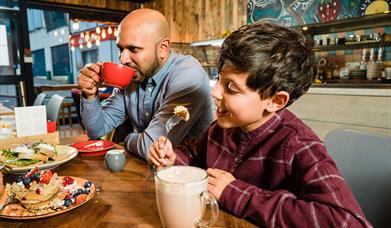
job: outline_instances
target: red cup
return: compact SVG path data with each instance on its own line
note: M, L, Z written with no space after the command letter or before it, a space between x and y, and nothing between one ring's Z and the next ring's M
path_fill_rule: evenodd
M134 69L124 65L111 62L103 62L101 68L101 77L103 80L105 85L110 86L116 87L121 89L125 88L132 82L135 71Z
M55 123L57 122L49 121L47 123L47 131L48 133L52 133L56 131L57 124Z

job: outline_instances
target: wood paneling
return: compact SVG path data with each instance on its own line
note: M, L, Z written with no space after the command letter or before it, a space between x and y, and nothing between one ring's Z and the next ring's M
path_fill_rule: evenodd
M138 8L150 8L155 9L163 13L168 19L171 31L171 40L174 42L190 42L211 39L221 38L224 33L233 31L242 25L246 24L247 4L247 0L152 0L144 4L134 3L130 1L112 0L45 0L44 2L51 2L61 4L76 5L86 7L87 12L89 7L125 11L129 12Z
M231 32L242 25L246 24L247 0L166 0L153 0L142 5L143 7L156 9L163 13L168 18L171 30L171 38L173 42L188 42L211 39L221 38L224 33L228 31Z

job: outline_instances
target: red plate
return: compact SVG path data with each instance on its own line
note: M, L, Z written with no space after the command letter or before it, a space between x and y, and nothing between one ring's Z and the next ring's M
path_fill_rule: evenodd
M77 149L79 153L83 156L96 156L105 154L107 151L115 146L115 143L105 140L90 140L78 143L77 143L70 145Z

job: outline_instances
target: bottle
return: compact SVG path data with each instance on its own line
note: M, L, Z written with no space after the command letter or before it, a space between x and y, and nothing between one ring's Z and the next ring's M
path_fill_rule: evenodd
M378 51L377 62L382 63L383 48L384 47L380 47Z
M362 70L366 70L367 68L367 63L366 58L367 54L367 50L368 49L364 48L362 54L362 56L360 64L360 69Z

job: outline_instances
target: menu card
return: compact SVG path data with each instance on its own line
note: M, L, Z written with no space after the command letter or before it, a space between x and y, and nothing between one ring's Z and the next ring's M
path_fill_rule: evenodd
M15 107L15 117L17 137L29 136L33 135L46 134L47 132L46 108L46 107L42 105L42 106Z

